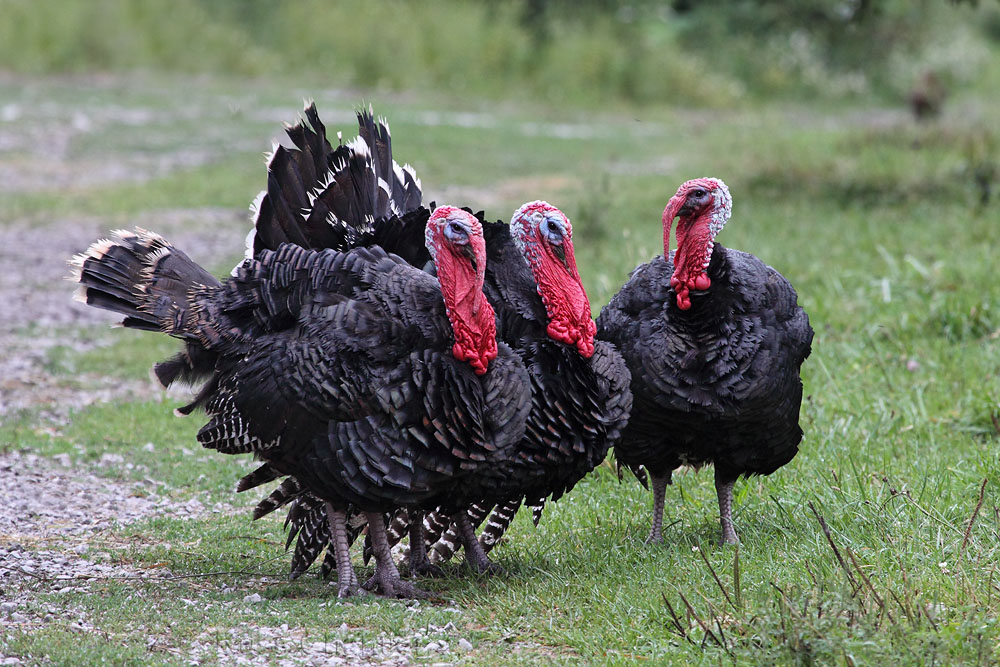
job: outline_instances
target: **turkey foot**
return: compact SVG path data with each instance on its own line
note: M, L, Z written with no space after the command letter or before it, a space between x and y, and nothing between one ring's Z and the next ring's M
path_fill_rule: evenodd
M662 476L653 474L650 475L652 483L653 497L654 501L653 508L653 518L650 532L644 544L663 544L662 529L662 519L664 510L666 486L670 483L672 473L668 473Z
M720 539L720 545L724 545L728 544L735 545L739 544L739 539L735 531L732 519L733 489L735 480L722 481L717 471L715 481L720 511L720 520L722 531Z
M357 595L359 586L357 576L351 564L350 559L346 525L347 520L345 511L335 509L331 503L326 503L327 514L337 565L338 587L338 598L345 598Z
M376 565L375 575L364 584L362 588L377 592L386 597L395 598L426 598L430 595L412 584L401 579L391 554L386 532L383 514L376 512L367 512L368 523Z
M455 514L452 518L459 530L464 548L466 560L471 567L479 574L496 575L504 573L503 568L489 559L476 536L467 512L462 511Z
M431 563L428 558L426 540L424 528L424 513L420 511L413 511L410 513L409 540L410 548L408 561L410 576L445 577L444 571L439 567Z

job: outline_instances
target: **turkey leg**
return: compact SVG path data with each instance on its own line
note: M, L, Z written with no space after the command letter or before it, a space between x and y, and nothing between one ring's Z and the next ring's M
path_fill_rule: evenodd
M331 503L326 503L327 514L337 565L338 587L338 597L345 598L355 595L358 590L358 580L350 561L349 547L347 533L347 519L345 511L335 509Z
M452 519L459 530L464 548L466 560L479 574L487 574L491 575L503 573L503 569L488 558L477 538L473 527L466 511L461 511L453 515Z
M663 475L650 474L652 483L653 497L653 516L651 528L649 535L645 541L646 544L663 543L662 530L662 525L666 487L671 482L671 471Z
M368 524L376 565L375 575L364 584L364 588L368 590L376 589L383 595L387 597L412 598L427 598L428 594L410 583L402 580L393 560L388 540L383 514L378 512L367 512Z
M409 521L409 567L411 576L420 576L443 577L444 573L441 568L430 563L428 558L424 524L424 511L410 510L408 515Z
M720 545L731 544L739 544L739 540L734 528L732 519L733 487L736 479L732 479L724 478L716 469L715 481L720 511L720 520L722 531L720 541Z
M479 541L483 548L487 555L500 541L512 522L522 502L519 498L514 500L510 500L494 509L480 534Z

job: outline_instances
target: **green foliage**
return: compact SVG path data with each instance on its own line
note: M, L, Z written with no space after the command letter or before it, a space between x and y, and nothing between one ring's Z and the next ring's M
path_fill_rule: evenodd
M6 0L0 32L0 68L22 73L151 70L245 76L280 75L309 81L311 86L355 86L368 90L407 90L427 88L455 95L563 104L614 105L624 102L722 108L743 98L805 93L833 98L881 93L904 96L922 75L932 72L950 86L968 84L989 66L991 31L999 23L993 7L946 6L944 2L848 2L817 0L790 4L769 0L687 3L601 1L582 3L531 0L517 3L482 3L464 0L402 2L398 0L331 2L305 0L277 3L267 0Z

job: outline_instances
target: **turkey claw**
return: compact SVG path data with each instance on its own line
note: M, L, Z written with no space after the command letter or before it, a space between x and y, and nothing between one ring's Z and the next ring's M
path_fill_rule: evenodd
M356 583L338 586L337 598L344 599L357 596L359 592L359 589Z
M411 564L410 569L411 576L415 576L435 578L442 578L446 576L444 570L440 567L429 562L424 562L426 563Z

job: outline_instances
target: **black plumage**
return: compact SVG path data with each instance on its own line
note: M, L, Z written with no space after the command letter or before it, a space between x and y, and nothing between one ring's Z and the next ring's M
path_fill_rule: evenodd
M714 464L724 542L738 542L731 520L732 484L741 475L769 474L790 461L797 452L802 433L798 421L802 392L799 367L809 354L813 331L789 281L752 255L720 246L713 239L729 216L731 202L726 186L715 178L685 182L663 215L666 244L672 219L679 214L678 250L639 266L597 319L599 338L617 344L631 371L634 402L630 420L614 452L621 463L631 467L645 466L654 482L654 517L649 541L660 541L664 492L673 470L682 465Z
M484 291L497 313L499 338L508 343L523 360L531 378L532 402L524 436L514 459L504 464L509 467L512 481L507 497L484 499L469 509L471 522L477 525L492 511L479 541L487 553L500 541L522 503L537 508L532 519L537 523L546 499L557 500L604 460L611 445L619 439L632 406L630 374L615 346L596 340L592 356L586 357L574 346L552 338L547 331L550 319L531 268L511 236L510 226L499 222L483 225L489 253ZM430 562L446 561L461 544L457 530L453 526L430 549ZM571 238L564 241L572 253Z
M594 327L572 253L571 228L563 213L540 201L525 207L525 215L539 213L525 228L525 234L540 235L538 225L548 218L565 230L569 261L564 250L539 235L534 245L553 247L550 263L564 267L565 286L555 278L541 289L525 256L519 249L506 222L483 222L487 251L485 293L497 316L498 336L518 352L531 376L532 407L525 436L514 459L505 461L501 471L507 480L503 493L484 495L469 512L476 525L496 503L506 503L506 508L495 515L482 542L488 549L502 535L522 498L539 505L546 496L559 497L601 461L625 422L631 406L628 369L611 344L599 343L585 355L572 343L550 337L548 329L553 320L539 289L552 304L569 297L584 314L574 313L568 326L588 329L581 335L592 338ZM428 210L421 205L420 183L410 166L400 168L392 159L388 125L374 119L370 110L358 112L359 138L332 149L313 105L308 106L304 121L287 130L295 149L277 148L270 162L268 188L258 208L251 254L267 246L266 239L300 237L311 247L331 243L337 248L378 245L418 267L429 267L422 241ZM337 234L334 240L299 221L319 218L310 206L332 201L339 203L324 212ZM409 528L412 544L422 527L412 511L399 513L389 530L398 540ZM424 521L433 542L451 522L440 513ZM449 555L469 532L456 524L448 540ZM411 559L411 568L432 570L423 560L422 543ZM490 567L484 552L472 562L479 569ZM324 545L316 542L305 550L316 558ZM327 195L330 188L338 193L364 193L363 197ZM330 175L322 178L316 163L329 165ZM442 556L446 548L439 543L433 553ZM298 216L290 216L296 205L302 207ZM267 231L295 229L289 234ZM315 156L325 149L325 160Z
M315 251L289 244L262 251L239 267L234 276L222 284L161 238L146 231L119 232L115 241L99 241L75 259L82 301L125 315L124 326L161 331L186 341L186 352L161 369L160 377L208 376L195 402L184 411L203 406L211 419L198 433L199 443L225 453L251 453L266 463L241 483L244 487L290 474L277 498L304 489L326 506L337 553L341 594L351 594L357 586L346 552L346 511L352 507L376 517L402 506L466 505L502 482L494 472L520 439L530 405L527 375L520 360L504 344L496 344L491 313L448 302L448 292L469 275L473 292L481 289L482 269L475 270L476 257L483 255L481 229L473 217L450 207L441 208L427 241L448 267L448 285L377 247L341 251ZM419 593L399 580L382 531L376 526L377 583L387 595ZM478 344L467 362L455 357L459 342ZM300 534L317 526L290 518ZM473 368L487 359L489 366L482 374ZM483 328L466 318L485 318Z

